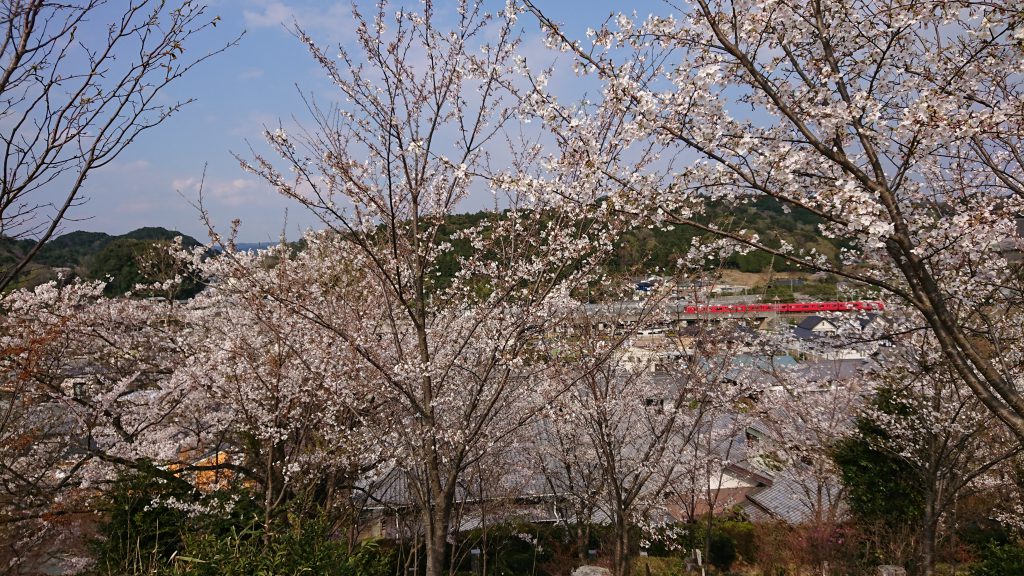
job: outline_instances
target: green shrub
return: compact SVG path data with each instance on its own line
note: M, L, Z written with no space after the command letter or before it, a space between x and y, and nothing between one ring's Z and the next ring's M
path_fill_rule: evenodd
M99 537L92 545L96 560L96 571L100 574L132 574L149 572L154 565L168 560L181 547L181 530L188 518L182 511L158 504L163 500L170 498L187 502L194 498L191 489L186 484L163 480L147 474L133 472L120 477L107 492L103 506L109 512L106 521L100 526Z
M713 531L711 537L709 545L709 554L708 563L715 567L720 572L727 572L731 567L737 558L736 544L730 535L720 531Z
M983 550L980 560L970 570L971 576L1015 576L1024 574L1024 546L1018 543L998 545L993 544L988 546Z
M865 417L859 417L856 423L859 434L843 440L836 445L832 457L839 469L842 482L849 492L848 499L852 515L866 526L885 526L895 534L901 534L900 529L919 525L924 508L925 497L923 485L910 462L878 447L890 442L890 437L883 427ZM883 413L897 417L911 416L911 408L900 402L891 389L881 389L872 401L873 406Z
M542 526L519 522L488 526L485 539L484 531L477 529L462 533L460 549L465 552L460 555L458 565L454 567L460 572L472 571L472 559L468 551L472 549L479 549L487 556L483 560L487 563L488 573L499 574L547 574L543 567L553 560L555 550L564 547L563 542L568 538L562 526Z
M756 558L756 538L753 524L749 522L740 520L723 520L715 524L715 528L719 534L731 539L735 553L733 561L739 559L748 563L754 562ZM711 544L714 545L714 539Z
M267 527L256 503L245 489L221 490L208 494L196 491L186 482L169 477L154 467L150 472L132 472L119 479L105 495L107 518L93 547L96 563L92 572L97 575L218 576L316 574L331 576L386 576L395 573L397 554L393 548L374 541L364 542L349 554L348 544L335 538L338 526L325 513L316 511L304 517L299 514L282 514ZM207 512L191 515L165 503L172 499L189 507L195 506Z
M302 574L332 576L387 576L394 573L395 552L375 541L362 542L350 555L345 543L332 538L330 525L321 518L302 522L281 533L267 533L256 524L243 530L234 530L227 537L204 534L186 538L182 553L176 556L169 567L161 573L167 576L245 576L298 575Z
M707 523L703 521L688 525L680 525L666 531L660 537L656 535L647 552L652 556L662 556L688 554L695 549L704 551L705 543L709 544L707 563L720 572L727 572L738 559L750 563L755 562L757 550L754 526L739 516L717 517L712 521L710 542L707 542Z

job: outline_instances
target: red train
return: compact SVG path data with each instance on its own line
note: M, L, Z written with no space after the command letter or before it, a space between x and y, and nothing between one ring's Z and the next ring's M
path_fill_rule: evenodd
M690 314L722 314L756 312L797 313L848 311L852 312L869 311L884 311L884 303L880 301L834 301L832 302L771 303L740 304L704 305L691 304L681 307L681 311Z

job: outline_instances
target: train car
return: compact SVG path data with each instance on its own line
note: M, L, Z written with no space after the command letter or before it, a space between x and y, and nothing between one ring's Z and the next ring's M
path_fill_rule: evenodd
M684 314L726 314L760 312L773 312L781 314L802 314L818 312L849 312L882 311L886 308L882 301L831 301L825 302L770 303L738 304L719 304L703 305L689 304L683 307Z

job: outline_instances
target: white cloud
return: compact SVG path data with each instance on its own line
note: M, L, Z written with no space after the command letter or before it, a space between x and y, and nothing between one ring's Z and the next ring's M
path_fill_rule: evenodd
M127 161L117 161L113 162L106 167L106 170L113 172L126 173L142 172L150 169L151 165L149 161L142 159Z
M295 10L281 2L269 2L256 11L248 9L243 11L246 26L257 28L276 26L290 22L294 19Z
M237 178L226 182L216 182L211 185L210 190L212 196L224 205L234 207L259 203L266 200L271 191L262 183L257 181L243 178Z
M190 192L198 192L200 187L199 186L200 180L193 177L189 177L187 178L181 178L172 180L171 185L174 190L183 194L186 194Z
M257 9L245 9L243 13L246 25L253 28L279 27L283 25L289 27L296 24L311 34L333 42L343 41L351 37L354 25L351 13L351 5L341 2L334 3L271 0L262 2Z
M222 179L208 178L204 181L194 177L174 179L171 184L174 189L187 197L192 196L197 196L201 190L205 202L211 201L219 206L234 207L263 204L278 195L268 185L261 181L247 178Z
M238 79L243 80L258 79L264 77L265 71L261 68L250 68L245 70L244 70L237 75Z

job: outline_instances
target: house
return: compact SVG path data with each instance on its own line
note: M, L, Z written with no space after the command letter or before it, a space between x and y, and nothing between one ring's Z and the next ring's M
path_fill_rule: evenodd
M833 320L819 316L813 315L807 317L794 328L792 334L794 338L793 346L793 353L800 357L828 360L848 359L853 360L865 358L865 351L856 346L851 346L839 337L839 325Z
M794 334L797 338L804 339L815 339L822 336L835 334L838 330L838 326L828 319L815 315L805 317L807 318L800 322L794 330Z
M827 479L823 481L806 475L800 475L796 469L788 468L775 475L769 485L747 494L739 509L753 522L780 521L794 525L824 518L834 519L842 515L845 509L842 498L842 487L838 479Z
M723 455L729 458L720 475L711 479L710 487L711 501L697 502L691 513L694 517L707 514L709 506L713 505L712 513L716 515L737 511L753 522L781 521L793 525L841 517L845 509L842 497L843 491L839 478L818 476L812 466L802 461L782 461L776 457L767 433L759 429L760 423L754 422L730 441L727 450ZM678 521L687 521L685 505L681 500L667 503L669 510Z

